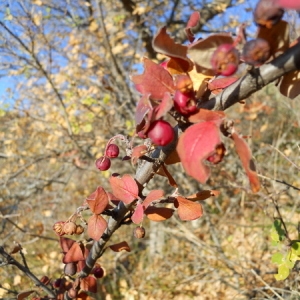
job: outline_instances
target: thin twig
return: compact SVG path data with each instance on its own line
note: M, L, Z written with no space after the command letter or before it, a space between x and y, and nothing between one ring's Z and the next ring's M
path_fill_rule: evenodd
M271 291L279 298L277 299L283 300L285 299L281 297L271 286L262 279L262 277L257 274L254 269L251 269L252 274L254 274L257 279L261 282Z

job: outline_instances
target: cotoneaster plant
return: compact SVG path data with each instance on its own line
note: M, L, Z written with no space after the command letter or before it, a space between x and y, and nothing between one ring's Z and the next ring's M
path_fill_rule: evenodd
M253 84L259 82L260 87L279 78L278 89L287 96L292 96L280 86L283 82L292 86L299 83L290 79L288 71L298 73L300 46L297 40L291 48L287 33L289 30L288 23L282 20L282 6L285 1L260 0L254 12L254 20L259 26L256 38L249 43L242 30L238 36L233 36L227 33L212 34L205 38L196 40L191 30L200 22L200 13L193 13L186 28L189 45L177 44L164 27L157 32L152 43L153 49L165 57L164 64L159 64L147 58L143 59L144 70L142 74L132 75L131 79L140 97L135 110L135 133L131 136L116 135L109 140L102 155L95 162L96 168L103 172L110 169L112 160L120 156L120 148L114 143L117 139L122 144L123 160L129 160L136 169L135 175L112 173L108 180L109 189L98 186L82 203L70 217L53 225L53 230L57 235L65 273L59 278L39 280L24 267L39 288L43 289L45 296L35 297L31 299L89 299L90 295L97 292L97 280L106 275L98 261L108 249L116 252L132 250L126 241L112 243L110 240L114 232L123 225L135 224L131 231L136 238L143 238L146 234L143 224L144 219L157 222L169 219L176 213L179 219L183 221L195 220L203 215L202 201L210 197L219 195L219 191L199 189L187 195L181 195L179 186L168 169L167 164L180 163L187 174L199 182L199 186L206 183L211 176L210 167L219 163L226 158L225 139L236 150L248 180L248 191L255 193L260 190L260 183L250 149L243 135L235 128L233 120L228 120L223 110L243 99L259 88ZM285 273L300 258L298 241L289 239L288 247L293 256L293 264L290 264L287 257L278 255L273 259L281 268L284 260ZM169 195L160 189L145 190L150 180L158 174L165 177L173 190ZM274 229L274 241L279 244L287 234L276 222ZM14 258L0 247L1 252L9 263L22 267ZM18 299L22 299L38 292L36 288L19 293ZM237 75L236 71L242 63L249 64L249 68L244 68L246 73ZM284 37L279 41L273 40L274 35ZM269 74L264 68L272 68ZM22 253L22 247L14 251ZM279 70L271 72L276 65ZM170 118L175 126L170 125ZM283 278L282 274L276 278ZM253 83L248 85L243 82Z

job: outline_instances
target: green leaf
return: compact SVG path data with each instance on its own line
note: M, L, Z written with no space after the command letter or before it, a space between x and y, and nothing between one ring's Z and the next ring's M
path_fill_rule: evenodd
M292 252L299 256L300 256L300 242L298 241L296 242L292 242L292 246L291 248Z
M283 241L285 238L285 232L282 228L282 225L280 220L275 220L272 227L270 235L271 239L276 242Z
M276 254L275 252L272 256L271 262L272 261L274 263L279 265L283 263L284 259L283 261L283 254L278 252Z
M278 269L278 274L275 274L274 276L277 281L284 280L289 276L290 270L285 264L281 265L280 265Z

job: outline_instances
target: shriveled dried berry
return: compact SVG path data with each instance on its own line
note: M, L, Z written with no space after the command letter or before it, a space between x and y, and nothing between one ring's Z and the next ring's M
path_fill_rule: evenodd
M277 0L260 0L255 7L253 15L254 15L254 20L256 24L270 28L281 20L284 13L284 11L278 4Z
M134 236L139 239L144 238L145 236L145 228L141 226L139 226L135 228L134 232Z
M104 156L100 157L100 158L96 160L95 164L97 168L101 171L105 171L109 169L111 165L111 162L109 158L105 156Z
M175 135L172 126L167 122L162 120L159 120L152 122L147 133L147 136L151 139L153 143L160 146L164 146L172 142L174 138Z
M75 234L78 235L82 234L84 231L84 227L80 225L77 225L76 229Z
M64 233L68 235L72 235L76 232L76 228L77 226L74 222L70 221L71 222L66 222L63 226L63 231L66 232Z
M257 39L249 41L244 45L242 57L245 62L251 65L258 66L262 64L268 60L270 56L270 47L269 43L265 40L261 38L257 38Z
M65 223L66 222L60 221L58 222L57 222L53 225L53 229L56 234L60 236L64 235L65 233L63 229Z
M105 155L110 158L114 158L118 157L119 153L119 147L115 144L109 144L106 150L106 151Z
M239 61L239 53L237 49L231 44L222 44L215 50L213 54L211 59L211 63L212 67L216 74L225 76L229 76L233 75L236 71L238 67Z

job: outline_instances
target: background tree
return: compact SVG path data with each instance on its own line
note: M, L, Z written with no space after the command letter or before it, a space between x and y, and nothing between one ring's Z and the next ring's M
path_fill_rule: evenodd
M84 1L63 2L59 1L21 1L13 4L3 1L1 29L2 76L9 76L11 82L1 114L1 210L2 216L1 233L4 246L12 246L12 241L16 241L29 251L29 263L37 268L36 275L53 274L58 277L61 272L58 256L57 239L51 231L53 222L65 218L99 185L106 187L106 182L94 167L94 162L103 152L107 140L116 133L134 133L134 110L138 97L129 80L129 74L139 70L142 55L161 62L162 57L153 50L152 41L159 27L166 25L179 42L185 41L184 28L192 11L200 10L201 21L196 30L201 36L216 30L235 32L238 21L230 16L230 9L251 10L255 4L241 4L237 1L216 1L212 3L187 1L177 1L173 3L121 1L116 4L109 1L94 2ZM101 262L108 272L102 287L105 293L114 293L114 297L129 297L130 293L138 297L161 296L173 298L181 294L195 296L205 293L210 297L229 298L238 293L247 297L263 297L265 293L286 298L294 291L298 281L293 276L285 283L291 291L277 291L283 284L276 282L268 273L276 270L270 259L270 252L264 250L275 207L264 202L279 202L293 229L297 218L298 181L285 166L289 156L296 165L297 142L295 138L299 130L299 117L294 112L300 109L296 101L282 100L279 93L271 87L249 98L246 105L229 108L228 115L239 123L241 133L252 136L252 148L259 172L266 182L261 193L256 196L249 195L244 178L237 180L241 171L229 148L229 160L220 168L214 168L210 181L200 188L215 188L221 191L220 196L205 203L206 216L188 225L172 219L165 226L159 224L160 231L165 232L161 256L146 257L145 244L132 239L131 244L136 245L139 255L125 254L113 255ZM15 293L18 289L13 286L20 280L25 289L29 283L14 270L1 268L8 285L3 288ZM174 176L184 191L198 191L199 184L183 175L181 170ZM118 173L127 173L130 166L120 162L112 165ZM128 238L128 228L120 229L119 238ZM228 219L236 219L241 228L228 223ZM213 19L215 15L222 16L221 23ZM37 239L42 240L42 246L33 244ZM102 173L107 179L111 172ZM268 153L271 161L264 161ZM282 146L284 157L278 150ZM159 262L162 267L154 271ZM212 290L210 281L216 282ZM174 284L170 284L170 278L174 278ZM53 252L46 251L51 245ZM273 128L278 121L280 126Z

